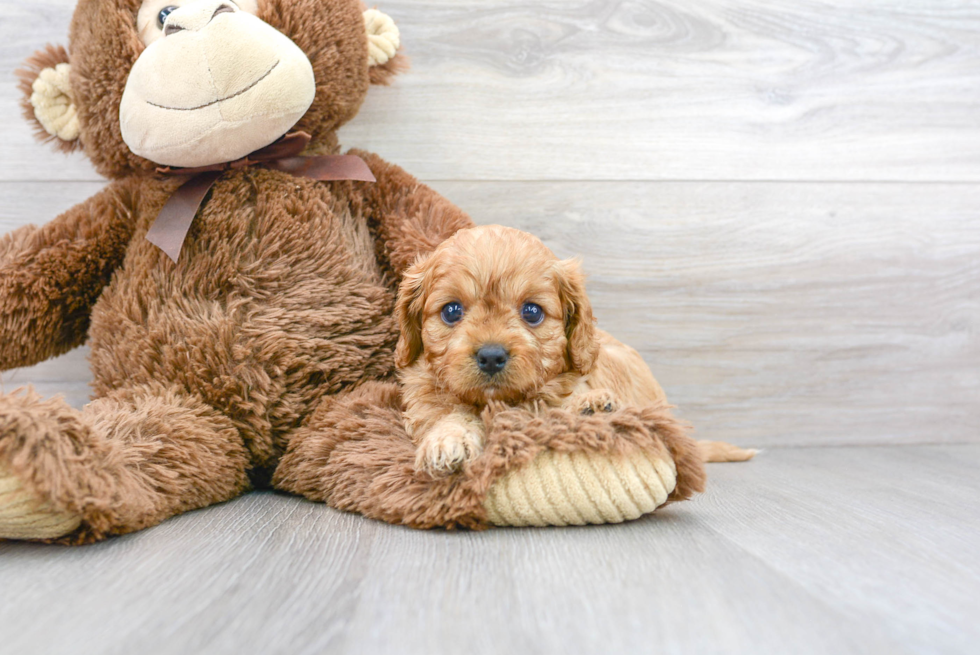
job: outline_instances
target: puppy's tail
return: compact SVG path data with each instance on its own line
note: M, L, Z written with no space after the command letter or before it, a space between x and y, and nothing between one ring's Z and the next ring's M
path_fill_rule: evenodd
M702 461L707 462L740 462L752 459L759 451L755 449L745 449L725 442L717 441L698 441L698 446L701 456Z

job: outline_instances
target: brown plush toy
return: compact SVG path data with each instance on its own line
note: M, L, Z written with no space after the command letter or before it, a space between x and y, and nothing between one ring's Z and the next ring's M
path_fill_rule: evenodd
M606 522L633 518L702 488L703 471L696 445L664 407L585 417L555 409L541 415L499 407L486 409L487 450L460 473L436 479L415 471L413 447L402 426L400 398L391 379L397 332L391 312L399 276L416 258L471 222L463 212L400 169L367 152L338 155L337 129L356 114L371 83L387 83L403 66L392 19L353 0L80 0L72 20L69 50L51 47L32 58L22 75L27 113L42 134L66 150L81 149L110 182L103 191L42 227L29 226L0 237L0 369L27 366L90 343L94 400L81 411L26 390L0 396L0 537L84 543L152 526L176 514L230 499L251 488L270 485L373 517L419 527Z

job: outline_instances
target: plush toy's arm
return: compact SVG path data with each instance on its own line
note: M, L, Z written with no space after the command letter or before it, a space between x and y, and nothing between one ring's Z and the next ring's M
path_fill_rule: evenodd
M399 167L389 163L376 155L352 149L351 154L356 154L366 161L377 179L376 183L363 185L364 212L377 236L379 258L398 277L411 265L420 254L428 253L444 240L460 229L474 226L466 213Z
M89 321L90 309L109 280L113 271L121 262L133 232L133 198L124 183L113 183L94 197L74 207L41 228L29 225L0 237L0 370L31 365L79 346L84 342Z

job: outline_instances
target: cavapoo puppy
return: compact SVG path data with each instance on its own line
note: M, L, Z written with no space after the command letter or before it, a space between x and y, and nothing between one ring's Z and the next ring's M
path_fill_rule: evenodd
M450 473L482 451L485 430L479 414L489 401L531 406L541 403L587 413L614 411L624 405L641 406L666 402L665 394L638 353L595 327L591 306L585 291L585 279L577 260L559 260L539 239L525 232L501 226L485 226L461 230L408 270L400 287L396 315L402 329L395 356L403 386L406 427L417 448L416 468L433 474ZM701 442L702 454L707 461L735 461L749 458L755 453L719 442Z

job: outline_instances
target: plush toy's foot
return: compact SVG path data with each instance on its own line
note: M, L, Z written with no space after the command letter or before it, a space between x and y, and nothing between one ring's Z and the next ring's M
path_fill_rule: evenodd
M58 538L75 531L81 523L82 515L58 509L42 497L27 490L18 477L12 474L0 464L0 539L40 540Z
M231 421L203 402L176 389L143 386L118 390L77 411L58 398L44 400L30 389L0 396L0 537L11 539L54 540L70 544L87 543L151 526L178 513L229 499L247 488L248 453Z
M545 451L525 466L509 472L490 488L485 503L488 521L499 526L556 526L613 523L636 519L665 504L676 483L676 469L670 458L639 451L620 457L585 452L569 453Z
M55 539L63 537L78 529L83 519L83 512L79 504L72 501L74 486L71 473L79 463L82 468L90 468L91 462L85 461L84 453L88 427L82 424L76 411L59 399L42 399L29 388L9 395L0 395L0 539Z
M496 408L483 413L487 439L482 453L453 475L436 477L415 470L415 449L404 428L398 386L388 383L369 383L344 396L327 398L306 424L293 435L272 483L280 489L325 502L334 507L390 522L421 528L462 526L481 529L493 525L559 525L620 522L647 514L667 502L685 499L703 489L705 472L698 447L666 407L622 410L588 416L565 409L546 409L537 414L518 409Z

